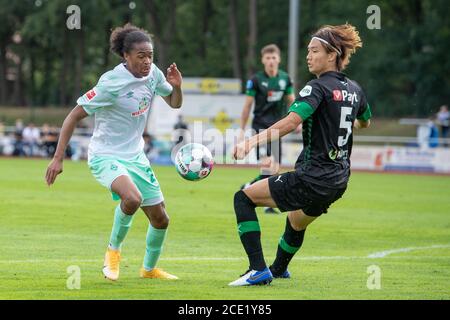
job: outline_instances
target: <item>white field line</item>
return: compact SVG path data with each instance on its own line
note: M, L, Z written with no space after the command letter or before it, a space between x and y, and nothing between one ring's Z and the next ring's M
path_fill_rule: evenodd
M389 255L419 250L429 250L445 248L450 248L450 243L445 245L435 245L423 247L413 247L394 249L372 253L366 256L319 256L293 257L294 260L312 261L335 260L344 260L367 259L385 258ZM0 260L0 264L28 263L69 262L101 262L102 258L96 259L72 259L36 259L14 260ZM199 257L194 256L190 257L173 257L161 258L162 261L237 261L246 260L246 257ZM403 257L395 257L398 258L415 258L417 257L405 256ZM123 259L124 263L132 259ZM437 256L432 258L438 258Z
M448 245L435 245L424 247L415 247L403 248L387 250L373 253L368 255L367 258L383 258L387 256L392 254L401 253L419 250L428 250L444 248L450 248L450 244L446 244Z

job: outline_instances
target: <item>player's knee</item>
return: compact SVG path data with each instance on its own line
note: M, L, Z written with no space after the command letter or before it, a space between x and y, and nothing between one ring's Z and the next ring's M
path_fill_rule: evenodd
M253 215L256 215L254 210L256 206L252 200L241 190L237 192L236 192L234 196L234 207L238 222L242 221L246 221L253 220Z
M244 205L256 207L256 206L250 198L241 190L240 190L234 194L234 204L236 208L236 205Z
M283 236L284 240L290 245L294 247L297 247L301 245L303 241L304 234L306 230L306 227L302 229L296 228L299 226L297 225L293 226L293 224L288 217L287 217L286 222L285 232Z
M290 228L297 232L306 230L307 226L311 223L317 218L312 216L307 216L306 214L302 213L301 215L297 215L293 212L289 214L290 218L288 218Z
M130 194L126 194L122 200L123 205L125 210L128 212L133 212L137 211L140 206L142 202L142 198L140 194L136 193L128 193Z
M289 221L289 227L294 231L301 231L306 229L306 225L303 223L296 221Z
M170 220L169 217L165 211L163 213L152 218L152 224L155 228L160 229L166 229L169 225Z

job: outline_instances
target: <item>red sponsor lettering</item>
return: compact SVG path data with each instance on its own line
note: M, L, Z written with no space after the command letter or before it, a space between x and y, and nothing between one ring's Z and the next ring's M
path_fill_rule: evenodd
M342 101L343 99L342 92L339 90L333 90L333 100L336 101Z
M86 93L86 96L88 100L92 100L96 95L96 93L94 89L92 89Z
M130 114L134 117L139 116L145 113L148 109L148 107L145 108L140 110L132 113Z

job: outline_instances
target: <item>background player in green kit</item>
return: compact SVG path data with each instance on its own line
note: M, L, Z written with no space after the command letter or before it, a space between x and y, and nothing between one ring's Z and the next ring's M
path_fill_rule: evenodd
M338 26L324 26L314 34L308 46L307 62L309 71L318 78L311 81L301 90L297 99L290 107L288 115L263 132L237 145L234 150L234 158L243 159L256 145L293 131L299 124L303 122L303 149L296 163L295 171L289 172L259 181L235 194L234 204L240 239L249 258L250 270L235 281L231 282L230 286L241 286L271 283L273 277L286 278L290 277L287 267L293 256L301 247L307 226L328 209L331 204L343 196L350 176L350 156L352 144L352 128L369 127L371 112L364 93L359 85L341 72L349 64L350 56L363 44L354 26L347 24ZM269 268L265 264L260 237L261 233L255 210L256 206L278 207L282 211L289 211L286 221L285 231L280 239L275 260Z
M146 240L146 250L140 276L144 278L177 279L177 277L155 267L160 255L169 222L169 218L165 210L164 199L155 175L143 151L144 145L143 134L154 95L160 95L173 108L180 108L182 103L182 93L181 89L182 77L175 63L171 64L167 70L167 79L153 62L153 46L148 32L128 24L113 30L110 39L111 51L120 56L123 62L101 76L96 86L77 100L77 105L66 118L63 124L56 152L46 171L46 181L49 186L53 184L58 174L62 173L64 151L78 122L87 116L95 115L95 128L88 149L88 165L96 180L112 192L113 199L120 200L120 204L116 207L112 231L104 262L103 275L110 280L117 280L119 276L120 253L121 245L131 225L133 215L140 207L150 220Z
M295 99L293 92L292 82L287 73L279 69L279 65L281 60L280 54L280 49L273 43L262 48L261 53L261 61L264 66L264 70L258 72L247 82L246 91L246 98L241 116L241 133L239 139L241 142L244 138L244 131L253 105L254 103L254 115L252 123L252 129L258 132L268 128L283 117L286 113L287 109ZM271 176L278 173L281 161L281 139L265 145L257 145L256 150L257 154L257 158L261 163L261 174L252 181L243 185L242 189L257 181ZM266 208L265 213L275 213L273 208Z

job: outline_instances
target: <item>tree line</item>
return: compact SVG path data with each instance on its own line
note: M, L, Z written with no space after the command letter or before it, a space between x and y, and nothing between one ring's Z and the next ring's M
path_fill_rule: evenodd
M130 22L149 31L153 36L155 47L155 63L163 70L175 60L185 77L232 77L241 79L243 84L250 75L261 67L259 49L269 43L275 43L282 49L282 68L287 69L289 6L288 0L88 0L0 0L0 101L0 105L31 106L71 106L82 93L94 86L100 75L120 62L109 50L109 36L112 28ZM378 0L374 1L302 0L300 4L298 78L294 80L299 88L312 78L306 67L305 59L310 36L320 25L351 23L359 30L365 46L352 59L350 66L346 72L363 86L376 116L427 116L435 112L441 104L448 104L450 96L450 60L447 53L450 48L450 24L448 20L448 3L444 0ZM71 4L80 7L80 29L67 27L67 9ZM374 4L380 8L380 29L369 29L366 24L370 16L367 7Z

